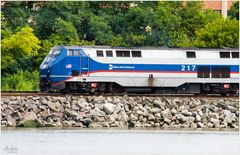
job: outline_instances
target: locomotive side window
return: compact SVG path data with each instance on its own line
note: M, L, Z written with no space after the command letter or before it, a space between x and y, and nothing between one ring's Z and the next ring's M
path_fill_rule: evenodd
M232 58L239 58L239 52L231 52L232 56Z
M113 55L112 51L106 51L106 56L109 57L113 57Z
M79 51L77 50L67 50L67 55L70 56L79 56Z
M73 50L73 55L75 56L79 56L79 51L77 50Z
M130 57L130 51L116 51L116 56L119 57Z
M215 66L217 67L212 67L212 78L230 78L230 67L228 66Z
M210 78L210 67L208 66L200 66L197 68L197 72L198 74L197 73L198 78Z
M100 50L95 51L97 52L97 57L103 57L104 55L103 56L103 52L104 51Z
M141 51L131 51L132 53L132 57L143 57L141 55Z
M187 58L196 58L196 53L193 51L187 51L186 54Z
M67 55L69 56L73 56L73 50L67 50Z
M219 52L220 54L220 58L230 58L230 52Z

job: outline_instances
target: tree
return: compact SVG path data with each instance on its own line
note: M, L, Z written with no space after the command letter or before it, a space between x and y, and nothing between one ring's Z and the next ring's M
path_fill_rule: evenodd
M175 4L175 2L158 2L157 6L156 7L153 11L154 11L151 15L151 20L148 26L149 26L150 32L149 30L149 34L147 37L147 45L160 46L171 46L172 42L175 38L173 38L175 32L177 32L180 26L181 19L180 18L174 9L173 4Z
M109 40L108 44L112 46L124 46L122 47L126 46L125 47L130 45L128 44L126 39L121 35L118 34L114 36L113 37L111 40Z
M5 19L6 19L3 13L1 13L1 39L5 39L3 38L8 37L12 34L12 31L10 27L9 26L9 25Z
M88 22L88 30L86 39L90 41L95 40L97 45L106 45L108 41L112 39L113 35L112 34L111 27L108 22L104 17L99 17L101 16L92 15L94 16L91 16Z
M54 32L50 37L50 39L62 41L63 44L78 44L79 40L77 31L73 24L70 22L64 21L63 19L59 18L55 20L53 27L53 32Z
M211 10L204 10L203 12L203 2L199 1L200 2L194 1L187 1L189 2L182 3L179 8L179 9L176 10L179 15L181 19L181 29L182 33L184 31L187 36L189 36L189 38L190 40L195 37L195 32L199 29L201 28L208 23L214 21L215 19L220 17L220 15L215 13Z
M36 12L34 19L36 22L35 29L36 27L37 36L41 39L46 39L54 33L53 30L53 26L55 22L56 19L60 18L67 22L68 22L72 23L75 28L76 28L80 38L84 40L84 21L85 15L86 13L91 11L88 9L88 2L75 2L63 1L60 1L56 2L45 2Z
M153 15L153 13L152 11L148 11L147 12L148 8L143 8L140 6L136 7L132 7L130 8L125 16L126 21L127 25L127 31L136 34L141 34L146 32L145 29L145 28L149 23L149 16L152 12ZM122 22L121 26L123 24Z
M194 37L195 33L195 31L201 27L203 24L204 26L204 14L202 10L202 2L185 2L185 3L181 8L179 11L180 18L182 19L181 23L181 27L185 30L186 34L190 37Z
M26 7L26 5L25 4L29 2L22 2L14 1L16 2L7 1L2 5L2 9L1 10L2 12L5 16L4 20L7 22L10 27L11 30L14 30L19 27L21 28L27 25L28 25L28 21L30 16L30 9Z
M236 19L232 19L226 18L228 19L218 18L213 22L206 25L201 29L197 31L196 32L196 38L193 42L193 46L194 45L198 47L238 47L239 45L239 32L238 34L239 28L239 23Z
M239 1L236 1L232 6L230 10L230 15L231 19L236 18L238 21L239 19Z
M35 56L38 54L38 51L40 47L40 41L33 33L33 29L29 27L24 27L18 32L2 40L2 67L1 67L3 70L6 69L11 66L11 64L18 60L19 58Z
M53 33L53 29L52 27L55 21L55 18L57 18L57 16L55 12L49 8L45 7L40 8L37 12L38 12L34 17L34 21L35 19L36 23L35 27L37 36L41 39L46 39Z

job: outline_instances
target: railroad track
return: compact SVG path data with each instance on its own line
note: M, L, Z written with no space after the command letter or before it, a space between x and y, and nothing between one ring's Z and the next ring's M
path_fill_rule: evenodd
M107 96L105 97L114 96L122 96L126 95L130 97L143 97L141 96L148 97L211 97L220 98L218 97L225 98L239 98L239 95L222 96L219 94L211 94L203 95L185 94L135 94L131 93L131 94L118 93L114 93L96 94L92 95L88 93L73 93L69 94L53 93L41 93L36 91L22 92L13 91L9 92L3 91L1 92L1 96L54 96L58 97L73 96Z

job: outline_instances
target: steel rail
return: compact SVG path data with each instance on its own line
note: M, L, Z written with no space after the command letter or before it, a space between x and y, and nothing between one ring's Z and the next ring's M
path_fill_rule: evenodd
M109 97L120 96L137 97L191 97L196 98L207 97L220 98L218 97L225 98L239 98L239 95L222 96L219 94L208 94L204 95L200 94L201 95L187 94L137 94L129 93L131 94L119 93L100 93L96 94L82 93L61 94L62 93L49 93L31 92L12 92L14 91L9 92L3 91L2 93L1 91L1 96L54 96L58 97L73 96L102 96Z

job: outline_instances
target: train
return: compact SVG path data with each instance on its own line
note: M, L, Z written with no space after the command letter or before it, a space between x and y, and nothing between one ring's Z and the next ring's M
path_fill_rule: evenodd
M97 46L59 45L52 48L40 66L40 91L43 92L80 93L141 93L164 94L239 94L239 48L182 48L152 47L125 47Z

